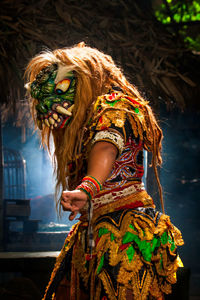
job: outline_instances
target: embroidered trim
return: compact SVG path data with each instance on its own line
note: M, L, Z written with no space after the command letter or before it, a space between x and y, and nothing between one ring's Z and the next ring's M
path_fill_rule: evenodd
M67 244L63 248L60 258L65 255L71 245L73 246L72 264L77 277L76 284L76 288L79 288L80 277L82 279L86 287L90 287L90 291L93 298L97 300L100 294L102 284L109 298L123 300L127 289L132 290L135 299L146 300L149 294L156 298L161 297L163 293L170 293L172 284L176 282L175 274L179 265L177 257L177 246L183 244L181 233L171 223L169 217L153 210L149 214L149 209L138 209L128 211L124 210L119 213L117 218L107 215L102 216L94 223L94 234L96 245L95 254L90 261L85 261L85 250L87 246L86 236L87 232L87 222L79 224L72 233ZM112 273L107 272L109 267L117 267L116 288L113 284L113 278ZM57 265L53 275L58 270ZM142 192L136 195L144 194ZM121 287L123 292L120 292Z
M103 216L97 220L98 223L95 228L95 233L97 260L97 267L105 253L109 253L109 266L120 266L117 278L117 282L129 289L133 289L134 299L146 300L149 293L154 296L162 296L162 292L167 294L171 292L171 285L176 282L175 274L178 267L178 261L176 251L174 249L174 259L169 251L171 247L171 237L174 237L175 248L183 243L181 234L174 227L171 223L169 217L165 215L160 215L158 212L152 217L144 212L135 212L131 211L127 213L123 212L118 222L112 219L107 216ZM106 267L103 265L98 276L102 280L104 287L111 299L113 295L110 289L109 281L103 281L105 273Z
M144 188L144 184L142 183L136 183L132 184L126 188L126 187L121 190L113 190L106 193L102 191L102 194L101 192L93 199L94 205L94 209L96 209L101 206L115 201L118 200L123 197L127 197L135 193L146 190Z
M107 191L103 190L98 193L92 200L93 204L93 209L96 210L101 207L104 207L105 205L109 205L106 209L112 205L113 204L116 209L117 205L116 201L120 200L121 198L124 199L121 204L120 206L122 206L129 203L125 201L130 199L126 197L130 197L134 196L135 192L138 196L138 192L145 191L144 187L144 184L140 182L139 183L135 182L134 183L129 183L127 184L121 188L117 188L112 190L113 191ZM83 210L82 208L81 214L85 214L88 208L88 202L84 208ZM152 205L153 201L151 198L151 203ZM148 199L150 197L148 194ZM145 196L148 193L144 192L146 193Z
M119 298L117 297L116 297L114 289L112 286L112 282L109 280L110 278L106 271L102 271L104 272L101 272L98 276L102 282L105 290L109 297L109 299L116 300Z
M94 144L97 142L102 141L106 141L110 142L116 146L119 152L119 156L123 151L124 147L125 146L123 137L118 133L113 131L107 130L104 130L97 132L94 137L91 144L93 145Z
M152 198L148 195L146 191L140 191L142 192L137 192L126 197L122 197L121 199L115 201L101 206L97 208L93 211L93 217L92 222L94 222L99 216L122 209L128 208L147 207L151 207L155 208ZM87 215L84 210L83 212L82 210L81 220L87 220Z
M113 94L109 94L103 95L98 97L94 107L94 116L90 124L89 131L90 133L83 145L87 145L89 141L93 138L94 130L104 130L109 128L113 124L118 127L123 129L127 118L132 126L132 129L135 137L139 137L141 141L144 141L144 147L151 151L152 145L152 134L149 128L148 119L146 117L145 106L148 102L145 101L141 103L135 99L123 94L122 92L116 92ZM144 135L145 131L147 134Z
M77 232L78 234L79 226L83 224L84 223L78 222L77 224L73 225L71 230L67 236L67 238L66 238L62 249L59 255L56 260L56 262L54 266L54 268L51 274L50 280L46 288L44 298L43 296L42 300L45 300L48 290L54 279L56 274L59 269L61 264L65 257L66 253L73 245L75 241L76 236ZM53 297L52 299L54 299Z

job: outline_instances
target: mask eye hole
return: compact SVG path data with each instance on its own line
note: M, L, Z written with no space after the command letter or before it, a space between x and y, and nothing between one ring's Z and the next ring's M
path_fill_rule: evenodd
M64 93L69 89L71 81L70 79L63 79L63 80L57 83L55 89L56 94L58 94L59 95Z

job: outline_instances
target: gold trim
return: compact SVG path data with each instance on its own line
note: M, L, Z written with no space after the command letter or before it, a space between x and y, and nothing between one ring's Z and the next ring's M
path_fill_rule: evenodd
M144 189L144 191L137 192L121 199L114 201L116 202L111 202L104 205L94 210L93 215L93 223L99 216L113 212L117 210L117 208L132 204L135 202L139 201L142 202L144 207L151 207L155 208L155 206L152 199L147 193Z
M149 120L146 111L145 107L148 102L141 103L133 103L129 100L129 96L125 95L121 92L115 92L115 97L111 101L109 98L110 94L103 95L98 97L94 106L94 113L93 118L89 127L89 135L84 142L85 146L89 144L95 133L93 128L99 131L105 127L109 128L113 124L117 127L124 129L126 119L128 119L130 123L135 137L139 137L141 141L144 141L144 148L148 151L152 151L153 143L153 134L149 127ZM144 137L145 131L146 133Z
M106 222L109 216L102 215L116 210L118 208L127 204L131 204L137 201L141 201L145 207L154 207L152 198L148 195L146 191L142 191L130 195L98 209L94 212L94 216L92 220L94 232L94 240L97 240L100 228L106 228L109 232L101 236L99 241L96 246L93 258L87 262L88 266L86 268L85 251L86 245L84 240L88 239L86 228L87 222L81 221L74 226L71 234L66 238L64 246L58 258L50 280L49 287L67 251L73 246L72 264L76 275L74 284L79 282L81 276L86 287L90 286L90 290L93 295L93 298L97 300L102 284L104 287L109 299L114 299L123 300L127 289L133 290L134 297L139 300L145 300L148 294L158 298L162 296L162 293L170 293L172 284L176 282L175 274L179 265L179 260L174 252L170 251L171 246L170 241L160 245L156 254L152 253L151 261L146 261L141 253L135 249L132 259L129 260L127 249L130 245L125 248L120 247L122 244L123 238L126 232L136 234L142 240L151 242L155 234L160 237L166 231L174 240L175 246L184 244L179 230L171 224L170 218L165 215L161 215L156 226L157 212L153 218L144 212L137 213L132 210L128 211L124 210L121 215L118 221ZM110 266L114 267L120 263L120 267L117 276L117 290L114 289L109 281L109 277L104 266L97 275L97 270L102 257L107 251L109 254L109 262ZM144 267L144 273L142 278L139 277L139 273ZM174 263L169 259L168 254L174 256ZM161 279L164 276L166 280L163 284ZM96 290L94 282L98 283ZM111 240L111 234L115 236ZM96 225L97 217L99 223Z
M76 235L78 231L79 227L81 224L81 222L79 222L73 226L70 232L71 232L71 234L69 233L65 241L62 249L59 255L56 260L56 262L54 266L54 268L51 275L49 282L46 288L44 296L42 299L43 300L47 299L46 298L46 295L49 288L61 264L61 263L65 257L67 251L71 248L75 241Z
M103 284L105 290L108 295L109 299L116 300L118 300L113 287L112 287L110 283L111 283L108 279L108 277L105 270L101 272L98 276L101 280Z

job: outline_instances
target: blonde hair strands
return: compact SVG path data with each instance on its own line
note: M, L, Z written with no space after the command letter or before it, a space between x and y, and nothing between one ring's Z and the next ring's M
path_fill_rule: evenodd
M134 97L143 105L145 113L153 139L152 144L148 149L152 154L152 163L158 184L162 207L164 212L164 207L162 195L162 191L156 167L162 163L161 152L162 131L157 122L147 101L144 100L134 85L130 84L120 70L115 64L110 56L105 54L94 48L88 47L83 42L71 48L65 48L43 52L32 59L29 63L26 69L25 74L30 83L34 81L38 73L44 68L55 63L69 66L70 69L74 70L77 78L74 112L73 113L73 119L69 125L63 129L55 129L51 130L47 127L44 127L41 132L41 140L44 147L46 146L50 152L50 139L52 134L55 148L53 157L54 165L54 169L56 176L56 189L58 197L60 187L64 190L67 188L66 177L70 174L67 166L72 160L76 160L80 154L81 144L85 128L92 113L93 109L93 105L96 101L97 97L107 92L113 85L118 86L128 95ZM30 98L33 118L36 125L36 118L35 107L37 100ZM81 166L77 164L77 176ZM59 204L59 199L56 203Z

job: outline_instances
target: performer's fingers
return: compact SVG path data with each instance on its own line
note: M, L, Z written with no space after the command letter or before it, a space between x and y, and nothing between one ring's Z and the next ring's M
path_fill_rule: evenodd
M65 201L69 199L71 195L69 194L71 193L66 192L62 192L62 199L66 200Z
M71 211L72 209L71 203L68 201L61 200L61 204L63 208L64 211Z
M70 221L74 220L74 219L78 213L77 209L76 211L71 212L70 216L69 214L69 219Z
M71 200L70 199L66 197L67 198L63 198L60 200L66 203L71 203Z

